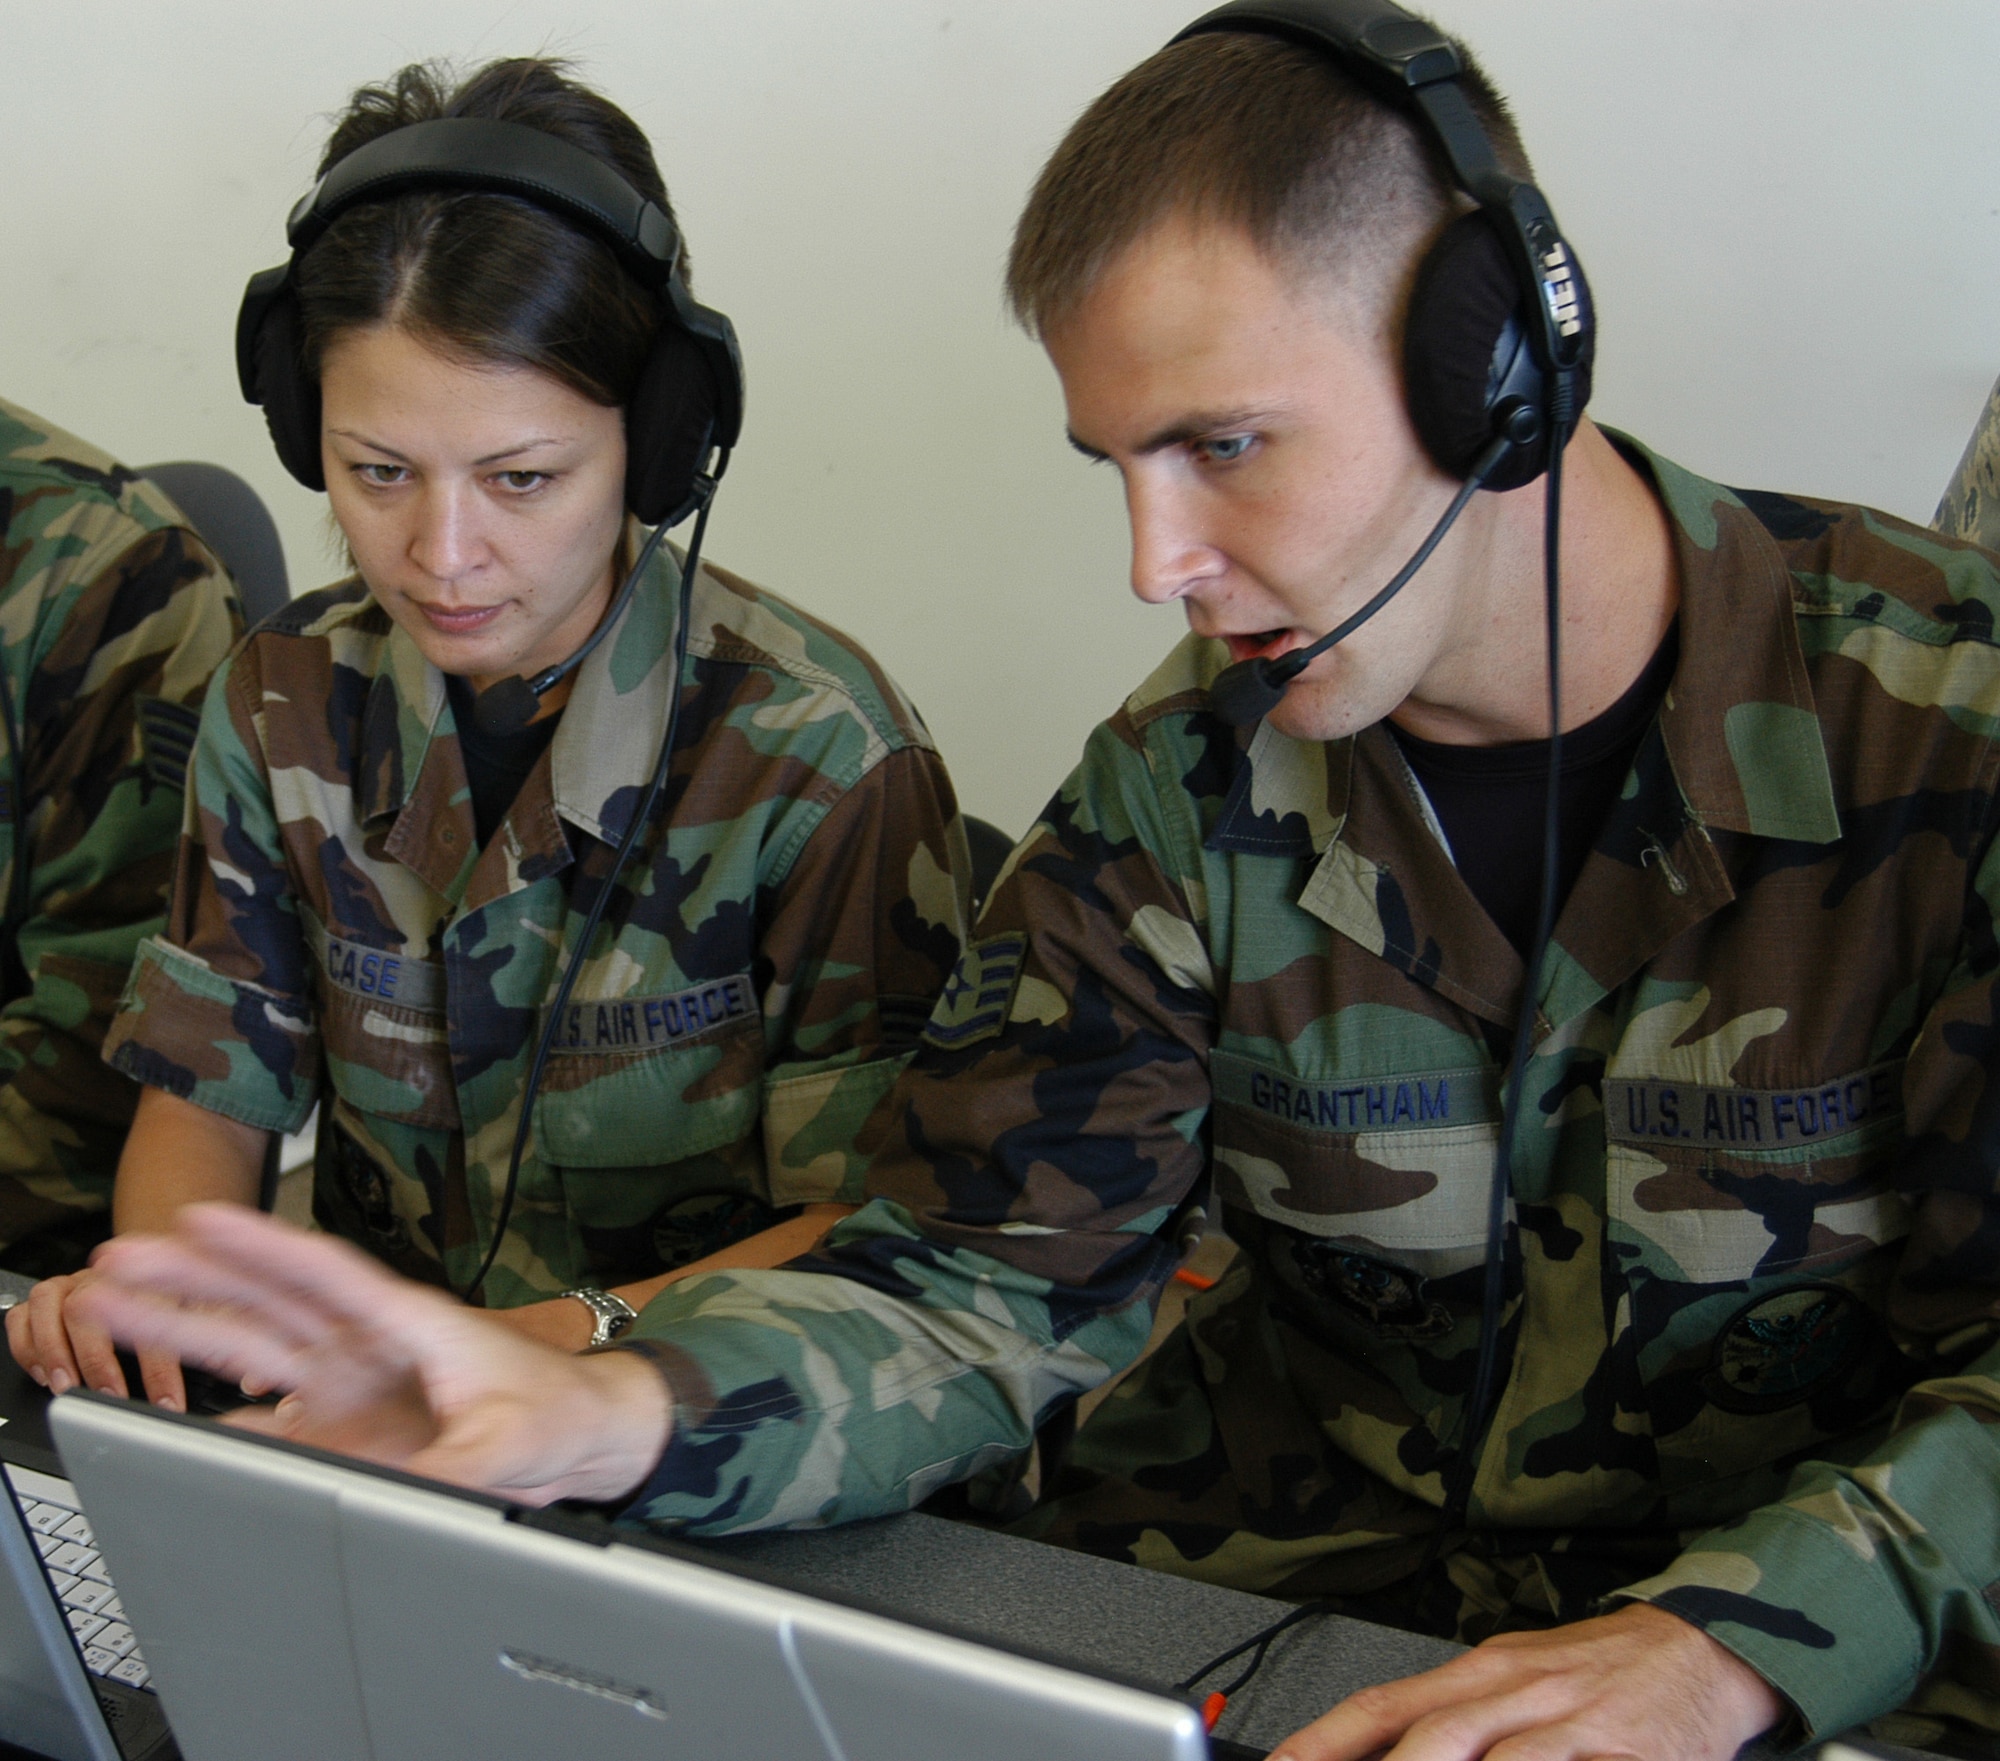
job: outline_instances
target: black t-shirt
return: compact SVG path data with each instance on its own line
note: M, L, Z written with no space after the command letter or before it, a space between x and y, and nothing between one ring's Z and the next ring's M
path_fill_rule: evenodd
M446 685L458 731L469 786L478 842L482 850L507 813L554 734L561 717L560 712L540 718L514 733L494 735L478 729L472 707L478 694L468 679L446 674Z
M1535 930L1540 892L1548 743L1532 741L1489 747L1437 744L1408 734L1391 723L1388 728L1431 802L1446 835L1459 872L1491 919L1525 958ZM1558 908L1570 892L1672 679L1678 656L1678 624L1671 628L1641 676L1609 710L1563 737L1560 785L1560 862L1557 885Z

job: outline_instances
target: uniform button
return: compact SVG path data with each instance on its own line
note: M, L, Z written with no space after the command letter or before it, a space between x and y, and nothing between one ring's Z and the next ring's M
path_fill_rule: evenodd
M447 846L456 844L456 831L451 825L445 825L440 828L440 841Z

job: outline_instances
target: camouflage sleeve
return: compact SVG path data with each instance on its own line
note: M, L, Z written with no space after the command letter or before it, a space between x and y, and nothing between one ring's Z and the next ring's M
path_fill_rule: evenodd
M100 1048L137 946L161 922L189 746L206 682L241 630L233 589L215 556L128 478L97 495L50 496L51 526L28 534L26 579L18 570L5 587L4 661L23 740L27 865L20 923L14 924L0 1039L0 1244L8 1245L103 1214L137 1092L100 1062Z
M1884 1434L1870 1432L1853 1460L1808 1460L1794 1471L1780 1500L1699 1538L1664 1572L1623 1592L1686 1617L1748 1662L1791 1701L1811 1738L1832 1734L1897 1707L1963 1714L1963 1681L1981 1681L2000 1694L2000 1236L2000 954L1991 927L2000 917L2000 844L1993 844L1977 872L1964 953L1915 1043L1905 1077L1908 1147L1896 1181L1911 1210L1911 1230L1886 1299L1886 1328L1916 1376Z
M1122 719L1098 731L1082 765L1012 857L896 1091L863 1133L872 1199L813 1256L773 1272L712 1275L670 1287L643 1312L632 1347L651 1354L679 1397L674 1438L628 1517L703 1532L821 1524L904 1510L941 1486L1018 1454L1048 1413L1132 1360L1147 1338L1154 1299L1176 1260L1168 1226L1202 1174L1214 1013L1186 827L1167 822L1180 779L1156 788L1138 737Z
M913 744L888 753L845 792L810 834L770 901L760 901L759 952L769 971L782 976L781 1005L768 1013L763 1109L765 1156L773 1203L861 1202L865 1162L856 1137L899 1075L959 954L969 913L969 858L949 779L936 752Z
M194 747L167 926L141 945L105 1046L105 1058L124 1074L245 1124L286 1133L300 1128L317 1098L321 1072L320 1042L310 991L304 934L294 904L258 731L262 698L255 637L218 672L207 697Z

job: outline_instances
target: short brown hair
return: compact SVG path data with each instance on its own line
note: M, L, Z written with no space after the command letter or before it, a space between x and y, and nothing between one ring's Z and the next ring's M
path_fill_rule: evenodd
M420 189L346 211L305 255L296 270L305 369L316 378L329 341L342 330L392 322L471 360L538 369L602 406L629 402L661 319L661 303L626 271L603 240L532 201L502 193ZM354 151L400 127L446 117L507 121L540 130L607 161L633 188L672 215L664 183L646 136L619 107L573 77L566 63L541 57L493 60L462 77L439 61L408 65L380 84L360 87L337 122L318 169L321 176Z
M1038 338L1073 312L1114 258L1170 214L1239 227L1267 256L1301 270L1346 274L1360 294L1380 304L1401 287L1420 250L1465 204L1436 145L1415 119L1372 93L1322 53L1268 35L1233 32L1200 36L1162 50L1111 86L1077 121L1044 167L1018 224L1008 266L1006 294L1015 317ZM1505 168L1524 179L1532 174L1506 105L1467 54L1463 85Z

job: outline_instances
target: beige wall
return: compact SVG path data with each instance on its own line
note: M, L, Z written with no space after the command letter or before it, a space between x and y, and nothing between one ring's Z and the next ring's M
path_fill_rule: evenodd
M911 688L940 739L970 809L1021 831L1099 720L1175 638L1176 617L1129 601L1117 482L1069 453L1047 364L1002 321L997 280L1013 215L1039 162L1083 103L1191 15L1198 0L611 0L356 0L308 8L283 0L71 0L61 7L0 0L0 389L134 460L208 456L248 475L275 508L298 587L331 574L319 500L286 480L234 385L227 344L244 275L281 258L281 222L347 89L414 56L567 52L653 134L690 235L703 296L732 312L746 341L751 389L747 435L712 525L712 554L850 629ZM2000 6L1984 0L1437 0L1513 97L1544 183L1594 275L1606 330L1596 412L1724 479L1859 498L1926 519L2000 363L2000 204L1990 98L2000 47Z

